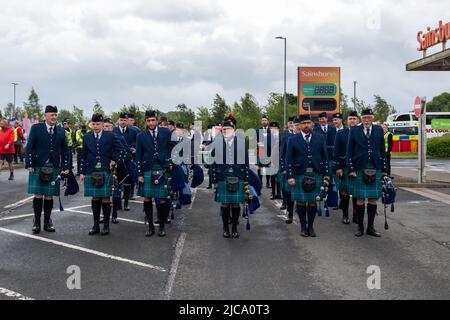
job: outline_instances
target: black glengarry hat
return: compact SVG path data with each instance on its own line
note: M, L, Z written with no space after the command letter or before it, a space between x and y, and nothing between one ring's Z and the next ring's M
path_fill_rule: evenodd
M103 115L99 113L94 113L96 114L93 114L91 121L95 123L96 122L103 122L104 120L104 119Z
M45 113L58 113L58 110L56 106L47 105L45 111Z
M145 118L147 119L152 118L156 118L156 112L152 110L147 110L145 114Z

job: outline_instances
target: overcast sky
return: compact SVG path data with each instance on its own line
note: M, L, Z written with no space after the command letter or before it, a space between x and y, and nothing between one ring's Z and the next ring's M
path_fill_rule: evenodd
M379 94L401 111L411 110L416 95L431 97L449 89L450 73L418 73L405 71L406 63L422 58L417 49L416 33L428 26L437 27L438 21L450 22L450 4L448 0L418 1L360 1L346 0L314 1L292 0L288 1L204 0L185 1L179 0L76 0L32 0L22 1L0 0L2 11L0 23L0 103L2 107L13 100L13 88L10 82L18 82L17 105L22 105L33 86L37 90L43 105L51 104L70 109L72 105L82 106L90 113L94 100L98 100L107 111L115 110L125 104L150 104L164 111L173 110L177 104L184 103L194 109L200 106L210 106L216 93L223 95L229 104L237 100L246 92L252 93L261 105L265 105L270 92L283 92L283 42L273 38L280 35L288 37L288 91L297 94L297 67L301 65L310 66L340 66L342 70L342 87L346 94L353 95L353 81L358 81L358 97L372 103L374 94Z

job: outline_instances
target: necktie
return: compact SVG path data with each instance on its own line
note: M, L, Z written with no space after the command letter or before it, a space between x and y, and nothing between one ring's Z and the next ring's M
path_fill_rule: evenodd
M49 130L49 134L52 135L53 135L53 127L50 127Z
M125 128L122 128L122 134L125 134Z
M323 130L326 135L327 132L327 127L324 127Z
M366 128L366 135L367 139L370 139L370 128Z
M153 139L155 140L156 136L155 130L154 129L150 129L151 134Z
M305 136L306 143L309 145L310 144L310 140L311 136L312 135L308 134Z
M97 133L96 132L95 137L96 142L100 141L99 140L99 134Z

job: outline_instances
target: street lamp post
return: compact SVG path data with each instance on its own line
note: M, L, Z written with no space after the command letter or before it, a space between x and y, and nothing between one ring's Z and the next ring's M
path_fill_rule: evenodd
M356 93L357 81L354 81L354 101L353 99L354 105L354 109L356 112Z
M284 123L283 125L284 129L287 129L286 112L287 114L286 106L287 102L286 85L286 72L287 52L287 39L288 38L279 36L275 39L284 40L284 92L283 105L284 115L283 119Z
M14 96L13 111L12 118L15 118L16 114L15 116L16 104L16 86L19 84L14 82L12 84L14 88Z

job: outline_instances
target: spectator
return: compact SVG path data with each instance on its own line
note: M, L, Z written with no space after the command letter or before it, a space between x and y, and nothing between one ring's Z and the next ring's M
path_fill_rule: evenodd
M25 141L24 132L19 122L20 121L15 121L14 126L15 127L14 132L14 147L15 151L14 158L14 162L18 165L19 161L23 163L23 149L22 147Z
M13 160L15 152L14 147L14 131L9 125L7 121L3 119L0 119L0 129L1 127L0 134L0 172L1 172L5 159L8 163L10 172L10 176L8 180L14 180L14 171Z

